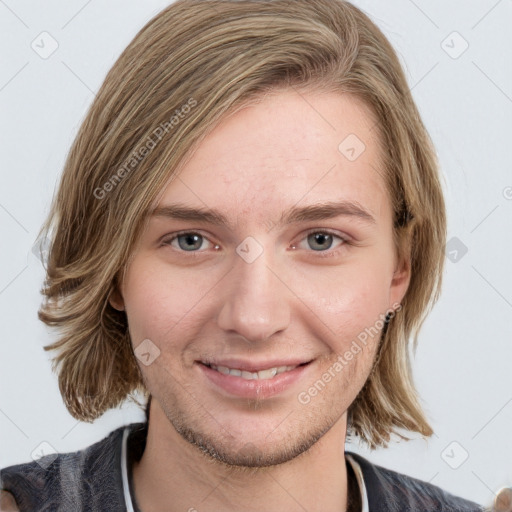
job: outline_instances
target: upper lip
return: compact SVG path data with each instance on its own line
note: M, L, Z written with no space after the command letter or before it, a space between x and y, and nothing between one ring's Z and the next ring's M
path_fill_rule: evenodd
M242 371L256 372L272 368L276 368L284 366L297 366L311 362L313 359L278 359L266 361L250 361L242 359L231 358L229 359L202 359L197 362L207 365L221 366L233 369L238 369Z

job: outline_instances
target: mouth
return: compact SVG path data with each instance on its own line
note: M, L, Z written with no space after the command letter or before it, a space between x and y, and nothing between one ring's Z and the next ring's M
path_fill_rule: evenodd
M296 385L308 372L313 360L305 361L275 361L264 363L257 363L238 360L228 361L196 361L197 366L206 380L207 385L216 391L228 396L233 396L252 399L264 399L280 394Z
M309 364L311 361L308 362L297 364L275 366L257 371L250 371L237 368L232 368L227 366L217 365L210 363L200 363L224 375L229 375L247 380L267 380L272 379L278 375L295 369L295 368Z

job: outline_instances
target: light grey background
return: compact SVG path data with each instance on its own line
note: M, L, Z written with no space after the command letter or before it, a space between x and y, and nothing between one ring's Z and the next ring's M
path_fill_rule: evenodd
M370 14L395 46L406 69L410 86L440 156L449 218L449 243L443 295L424 326L414 364L417 384L435 434L428 442L420 440L390 444L390 448L369 453L363 446L347 445L347 449L359 452L375 462L440 486L454 493L488 505L502 485L512 485L512 273L512 172L510 160L512 117L512 0L451 1L401 0L387 1L359 0L354 3ZM164 0L39 2L19 0L0 0L0 37L2 52L0 71L1 142L0 233L2 244L0 263L1 358L0 363L0 467L28 460L43 440L60 452L78 450L101 438L118 426L142 419L142 412L132 404L107 413L93 424L80 423L72 418L63 406L47 353L41 348L54 338L36 316L44 270L31 250L46 213L69 148L86 111L110 67L139 29L170 2ZM55 52L45 59L39 55L52 49L53 39L59 44Z

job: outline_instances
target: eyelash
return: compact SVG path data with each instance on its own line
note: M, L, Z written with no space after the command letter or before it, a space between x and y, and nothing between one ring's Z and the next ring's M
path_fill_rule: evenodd
M305 239L312 234L317 234L330 235L341 240L342 244L334 249L329 249L325 251L307 251L315 253L317 257L331 257L336 255L344 249L346 245L351 245L351 244L348 238L328 229L313 229L306 232L301 241ZM171 243L179 237L183 235L198 235L212 243L206 236L197 231L181 231L173 234L169 237L165 238L161 241L162 246L171 246ZM172 248L178 252L189 254L193 257L199 257L204 251L186 251Z

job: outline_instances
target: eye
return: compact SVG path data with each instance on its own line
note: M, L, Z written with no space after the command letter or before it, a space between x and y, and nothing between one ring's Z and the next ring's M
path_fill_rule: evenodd
M301 240L300 249L309 249L302 245L304 240L314 252L318 253L318 256L331 256L339 253L339 248L349 244L349 239L342 236L329 230L320 230L316 229L307 233L305 237ZM164 246L170 246L174 249L180 252L197 253L204 252L209 249L220 250L219 246L214 244L203 235L197 232L189 231L182 231L174 234L162 240L161 244ZM331 250L335 239L339 239L338 249ZM200 250L206 241L210 246ZM298 249L295 244L291 249Z
M321 253L327 252L326 256L339 252L335 249L331 251L335 238L341 241L341 242L337 247L343 246L349 243L348 239L329 230L315 230L308 233L304 239L312 250L319 253L319 256L325 256ZM294 250L297 246L293 246ZM301 247L299 248L303 249L306 247Z
M175 234L168 238L162 239L162 245L168 245L178 250L189 252L203 252L198 250L203 244L206 241L213 246L213 244L205 237L199 233L195 232L180 232ZM217 244L212 248L218 249Z

